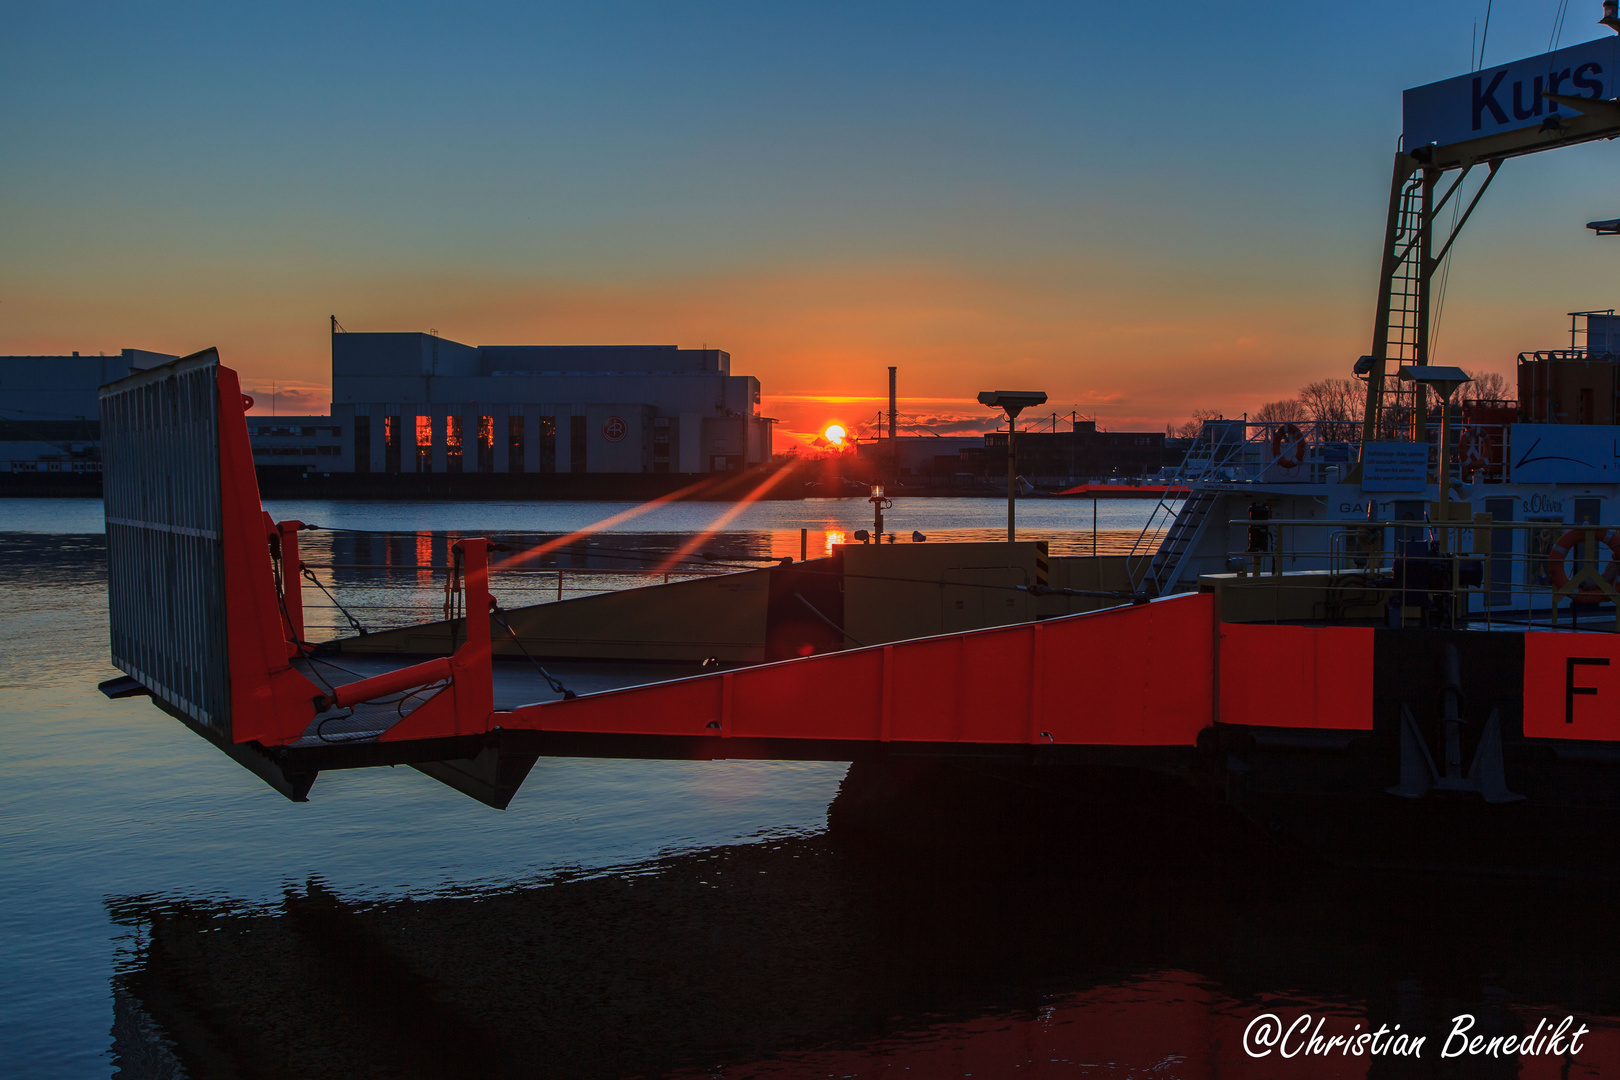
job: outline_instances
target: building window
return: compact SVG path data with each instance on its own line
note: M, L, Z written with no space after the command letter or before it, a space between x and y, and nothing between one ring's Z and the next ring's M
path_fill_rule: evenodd
M524 441L525 423L522 415L509 416L508 425L508 472L521 473L525 471L524 456Z
M459 473L463 471L463 449L462 418L458 416L449 416L446 421L447 434L446 438L447 472L452 473Z
M415 420L416 438L416 471L420 473L428 473L432 472L434 421L430 416L416 416Z
M488 416L480 416L478 420L477 443L477 471L481 473L492 473L494 469L494 419Z
M670 418L661 417L654 420L652 455L652 471L656 473L668 473L670 469Z
M370 437L370 416L355 416L353 442L354 458L354 471L358 473L367 473L371 472Z
M538 454L538 465L540 473L554 473L556 465L556 425L554 416L540 416L538 424L539 439Z
M570 416L570 432L569 436L570 450L570 472L575 473L585 473L587 469L587 417L578 415Z
M395 474L401 473L401 418L397 416L384 416L384 432L385 454L384 469L386 473Z

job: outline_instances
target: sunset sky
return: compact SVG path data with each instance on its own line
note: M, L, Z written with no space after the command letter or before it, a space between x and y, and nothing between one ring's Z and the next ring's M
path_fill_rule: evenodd
M1054 410L1095 415L1104 428L1158 428L1205 406L1233 416L1319 377L1342 377L1370 343L1378 248L1403 88L1466 72L1485 2L1107 4L409 3L381 4L0 3L0 355L217 347L263 401L274 380L281 412L326 410L329 314L351 330L430 330L469 344L663 343L728 349L736 372L757 375L784 435L870 418L886 391L886 366L900 366L901 411L952 432L993 426L974 394L994 387L1046 389ZM1566 343L1569 310L1620 305L1620 239L1595 239L1583 223L1620 214L1620 144L1601 143L1508 161L1456 249L1436 361L1511 373L1516 352ZM1546 50L1558 0L1495 3L1486 64ZM1598 37L1599 0L1572 0L1562 45Z

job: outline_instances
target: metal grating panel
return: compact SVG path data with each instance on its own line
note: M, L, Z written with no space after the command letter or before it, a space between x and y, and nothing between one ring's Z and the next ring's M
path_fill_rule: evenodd
M211 349L107 385L100 394L111 652L114 664L149 688L158 698L230 741L230 693L223 558L218 426L217 354Z

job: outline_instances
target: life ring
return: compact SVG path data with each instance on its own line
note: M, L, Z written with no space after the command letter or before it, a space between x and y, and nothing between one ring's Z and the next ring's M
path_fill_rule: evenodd
M1577 545L1584 542L1588 529L1583 526L1567 530L1548 551L1548 576L1555 590L1563 589L1570 582L1565 563L1569 553ZM1617 566L1620 562L1620 530L1599 530L1592 528L1595 539L1609 548L1611 553L1611 561L1603 573L1605 580L1614 583L1617 573ZM1572 602L1592 604L1608 599L1603 592L1589 582L1583 582L1581 588L1571 595Z
M1300 428L1291 421L1278 427L1273 436L1271 446L1272 454L1278 464L1285 468L1296 468L1306 457L1306 440Z
M1484 451L1484 440L1474 428L1464 427L1459 436L1458 455L1461 466L1462 479L1466 482L1471 482L1476 472L1489 466L1490 462Z

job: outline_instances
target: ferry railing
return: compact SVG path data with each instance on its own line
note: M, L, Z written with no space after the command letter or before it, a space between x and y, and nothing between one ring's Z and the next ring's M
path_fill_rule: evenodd
M395 625L406 625L432 616L438 606L438 586L427 588L424 580L442 582L454 568L446 564L300 562L304 571L322 571L327 581L311 578L313 596L303 598L301 608L341 614L351 629L360 630L362 616L377 625L366 626L367 632ZM491 588L503 595L503 606L539 604L642 587L733 573L749 567L737 565L687 566L668 569L504 566L497 562L490 568ZM329 614L322 629L343 630L343 621ZM388 577L408 574L409 581L388 581ZM364 580L363 575L382 575L384 580Z
M1251 421L1245 418L1232 420L1214 419L1206 421L1171 478L1173 482L1189 485L1235 485L1267 480L1294 483L1321 483L1328 479L1332 467L1348 468L1354 459L1355 422L1344 420ZM1184 497L1165 494L1154 507L1129 552L1128 566L1132 582L1141 587L1157 552L1157 541L1169 532L1184 506Z
M1358 422L1326 420L1263 422L1246 420L1207 420L1170 480L1196 489L1200 485L1237 485L1259 483L1322 484L1335 478L1330 470L1338 468L1345 477L1360 457ZM1509 423L1468 421L1466 414L1451 421L1446 472L1449 483L1502 483L1510 478ZM1165 494L1153 508L1130 549L1128 566L1132 582L1140 588L1149 572L1160 539L1169 534L1188 496ZM1435 418L1424 425L1428 447L1428 475L1438 476L1439 419ZM1498 413L1513 408L1512 402L1485 401L1468 403L1458 408Z
M1321 484L1331 478L1330 469L1338 467L1347 472L1360 459L1359 431L1352 431L1353 425L1339 421L1254 422L1246 421L1210 421L1228 426L1216 438L1195 440L1174 475L1175 481L1232 484L1259 482ZM1466 421L1454 415L1448 425L1448 472L1455 478L1499 482L1507 479L1509 422ZM1436 474L1440 423L1437 417L1425 423L1424 434L1429 450L1429 471ZM1496 411L1500 403L1480 403Z
M1617 633L1620 627L1620 533L1600 525L1535 522L1372 520L1273 519L1261 523L1238 517L1226 523L1241 535L1264 531L1267 550L1232 552L1227 568L1241 577L1259 577L1275 588L1321 589L1321 578L1298 573L1299 565L1322 566L1329 577L1369 576L1373 581L1389 579L1373 587L1412 594L1450 593L1456 602L1451 618L1454 623L1484 624L1487 629L1497 622L1531 627L1595 629L1598 622L1612 620ZM1301 528L1317 533L1329 528L1326 548L1289 542ZM1497 547L1496 535L1527 533L1526 542ZM1437 567L1445 568L1442 583L1411 584ZM1476 533L1489 530L1493 539L1483 551L1478 549ZM1480 583L1466 584L1468 564L1474 564ZM1427 549L1444 534L1446 552L1432 552Z

